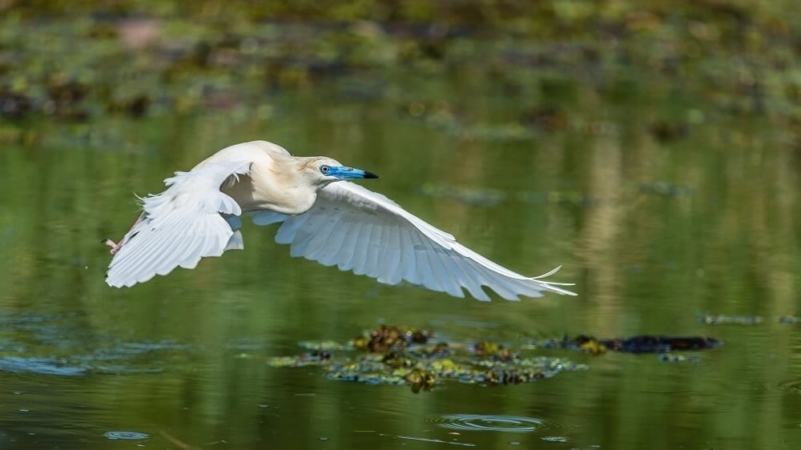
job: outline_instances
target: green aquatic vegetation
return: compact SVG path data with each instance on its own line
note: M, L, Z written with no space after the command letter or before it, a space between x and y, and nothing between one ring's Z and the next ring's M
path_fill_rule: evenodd
M424 195L440 198L450 198L468 204L476 206L495 206L506 200L507 196L505 192L498 190L450 186L439 184L426 183L420 188Z
M434 332L410 327L382 326L367 332L347 344L339 344L329 341L315 342L303 341L300 346L307 349L322 348L333 349L329 352L320 350L299 355L270 358L267 362L269 366L282 368L291 367L320 366L326 370L326 376L331 380L359 382L369 384L409 385L414 393L433 389L436 384L449 381L471 384L494 385L525 383L554 376L565 371L586 370L587 366L562 358L526 355L507 346L491 341L469 342L433 342Z
M304 354L294 357L283 357L273 358L269 360L269 364L274 367L300 367L312 365L319 365L324 364L331 359L331 354L327 352L313 352Z
M486 341L484 342L479 342L472 346L471 351L477 356L485 358L485 361L498 362L508 362L519 358L519 355L511 349L506 348L502 345L494 342Z
M704 315L699 318L701 323L712 325L732 324L747 325L752 325L761 324L764 319L759 316L747 316L725 315Z
M410 385L413 393L419 393L421 390L426 391L430 391L434 387L436 380L436 374L428 370L414 369L404 377L406 382Z
M359 337L354 340L354 346L359 349L374 352L382 352L388 350L406 348L413 344L426 344L432 335L430 331L407 327L387 326L382 325L378 328L370 331L368 335Z
M356 347L351 343L346 343L344 344L333 341L302 341L297 344L302 348L317 351L325 351L329 352L336 351L350 351L355 350Z
M642 335L625 338L603 339L598 341L610 351L636 353L658 353L672 351L692 351L713 349L721 345L720 341L713 338L702 336L663 336Z
M486 365L458 354L459 363L452 359L423 361L406 358L401 366L396 365L398 361L397 356L385 361L378 361L372 357L364 357L343 363L332 362L326 365L327 377L332 380L360 382L370 384L411 385L413 392L432 389L435 384L449 380L469 384L495 385L502 384L518 384L554 376L562 371L579 370L586 370L587 366L558 358L547 358L525 359L515 364L494 363Z
M710 325L724 325L728 324L745 325L759 325L765 323L767 319L761 316L749 316L727 315L699 315L699 322ZM787 316L781 316L773 317L771 321L781 324L788 324L792 325L800 322L801 318L794 316Z
M307 349L324 349L298 355L269 358L268 364L273 367L323 366L330 380L361 382L371 384L409 385L415 393L432 389L436 384L449 381L490 386L526 383L554 376L565 371L587 370L589 366L564 358L531 354L541 349L573 350L596 356L609 352L644 353L659 353L663 361L697 361L698 358L678 355L674 352L706 350L718 347L721 342L713 338L700 336L678 337L643 335L625 338L603 339L582 335L557 339L547 338L526 341L514 346L489 340L475 342L435 341L433 331L409 327L384 325L363 334L347 344L325 341L317 342L303 341L300 346Z
M703 336L675 336L641 335L624 338L600 339L592 336L580 335L575 337L566 336L561 339L545 339L529 342L530 347L554 348L576 350L593 355L601 355L608 351L632 353L661 353L673 351L692 351L713 349L721 345L720 341L714 338Z
M690 362L701 362L700 358L693 356L673 354L671 353L660 353L658 356L660 361L677 363Z
M453 346L445 342L438 342L438 343L427 345L417 345L409 349L408 352L411 356L418 358L446 358L452 354L454 350Z

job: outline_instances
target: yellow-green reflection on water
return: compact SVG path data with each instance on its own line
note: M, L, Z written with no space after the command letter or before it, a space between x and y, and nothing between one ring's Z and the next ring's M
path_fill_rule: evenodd
M402 115L382 102L343 103L287 96L274 99L278 113L267 120L243 114L212 113L196 117L151 117L138 121L103 119L84 125L26 124L25 129L35 137L28 145L5 143L0 158L0 359L0 448L111 448L107 432L146 433L145 447L175 448L178 441L198 448L432 448L449 441L485 448L548 445L542 438L563 437L576 448L796 448L800 442L798 326L773 321L779 315L798 315L799 221L799 161L794 144L770 123L732 119L696 126L687 138L661 143L650 135L643 118L649 106L611 108L604 115L579 116L567 130L516 139L461 138ZM137 215L133 195L159 191L162 179L232 142L270 139L301 155L324 154L382 175L371 186L481 253L521 273L539 274L563 263L558 279L576 282L577 299L553 296L519 302L460 300L410 287L391 287L289 256L287 248L274 244L272 230L245 225L245 249L124 291L107 288L102 277L110 256L99 240L120 235ZM331 382L317 368L277 369L265 364L269 357L297 353L297 341L351 338L380 322L416 325L446 333L489 338L517 333L541 336L588 334L611 337L639 334L710 335L725 342L695 363L666 363L651 355L610 354L586 361L591 368L524 385L490 388L449 383L415 396L408 388ZM560 425L519 434L466 430L455 436L430 418L470 414ZM444 186L458 193L470 188L506 194L490 205L427 194L423 186ZM699 322L698 313L763 316L764 322L752 325L710 325ZM464 104L478 116L495 117L478 100Z

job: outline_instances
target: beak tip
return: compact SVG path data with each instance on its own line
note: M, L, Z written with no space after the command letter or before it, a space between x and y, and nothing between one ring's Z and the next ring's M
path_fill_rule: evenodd
M379 176L371 172L365 171L364 174L364 178L367 179L378 179L379 177Z

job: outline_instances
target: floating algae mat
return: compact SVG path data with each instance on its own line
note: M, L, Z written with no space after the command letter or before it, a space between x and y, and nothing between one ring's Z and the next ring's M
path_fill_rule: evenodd
M271 358L267 362L274 367L293 367L320 366L326 368L328 379L376 384L409 385L414 393L431 390L436 384L449 381L490 386L525 383L552 377L562 372L590 369L588 365L574 362L566 358L539 356L532 354L536 349L558 349L579 351L597 356L608 351L638 353L660 353L660 361L697 361L697 358L665 357L666 352L711 349L720 345L719 341L705 337L638 336L616 339L598 339L586 336L571 338L528 340L520 343L519 349L490 341L466 342L453 342L437 339L433 331L401 326L381 326L345 343L330 341L302 341L299 345L309 352L293 356Z

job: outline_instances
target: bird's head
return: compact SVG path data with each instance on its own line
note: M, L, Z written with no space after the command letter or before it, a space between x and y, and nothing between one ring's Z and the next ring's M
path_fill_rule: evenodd
M367 171L346 166L330 158L321 157L317 158L310 158L300 167L304 176L315 184L323 186L336 181L358 179L373 179L379 176Z

